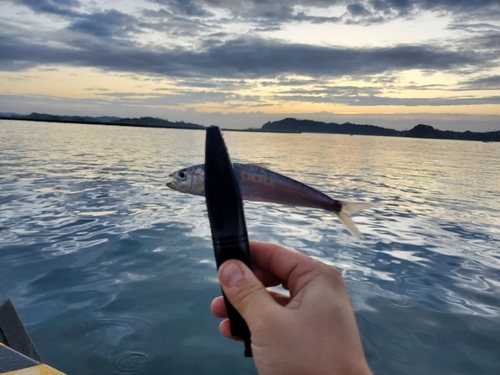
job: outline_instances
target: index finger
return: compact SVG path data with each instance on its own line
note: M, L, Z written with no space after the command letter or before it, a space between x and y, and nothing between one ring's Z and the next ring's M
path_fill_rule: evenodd
M250 247L252 258L252 262L263 270L268 271L287 283L290 288L293 288L296 282L302 277L308 274L315 273L315 271L324 266L322 263L302 253L287 248L280 245L255 241L250 241Z

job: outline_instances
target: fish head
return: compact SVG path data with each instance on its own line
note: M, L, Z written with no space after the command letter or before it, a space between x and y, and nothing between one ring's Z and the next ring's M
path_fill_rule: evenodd
M199 166L195 166L182 169L173 173L169 175L167 181L166 186L172 189L180 192L185 193L196 195L204 195L204 169L201 165Z

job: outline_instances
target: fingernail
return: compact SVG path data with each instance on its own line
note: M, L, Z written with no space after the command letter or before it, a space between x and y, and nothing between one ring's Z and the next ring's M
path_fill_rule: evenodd
M241 269L235 264L231 263L223 267L221 271L221 280L227 287L231 287L235 285L239 280L243 278L243 274Z

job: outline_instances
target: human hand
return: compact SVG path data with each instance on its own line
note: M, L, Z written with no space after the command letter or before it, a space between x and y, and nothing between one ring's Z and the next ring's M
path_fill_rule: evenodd
M371 374L365 359L354 314L340 272L334 268L300 253L278 245L259 242L250 242L254 272L241 262L236 260L229 260L220 265L219 278L222 289L231 303L247 322L252 336L252 350L256 367L260 375L299 374L360 375ZM221 318L227 318L227 314L222 296L213 300L211 308L214 315ZM225 319L220 324L220 331L226 337L237 340L239 339L231 336L229 320ZM266 287L281 285L290 292L290 296L266 290Z

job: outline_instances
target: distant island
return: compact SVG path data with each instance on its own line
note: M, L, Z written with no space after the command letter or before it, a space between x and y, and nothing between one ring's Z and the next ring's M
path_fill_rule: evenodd
M467 140L487 142L500 142L500 131L484 132L474 132L468 131L462 132L438 130L429 125L419 124L409 130L400 131L383 127L365 124L355 124L348 122L341 124L291 118L286 118L280 121L268 122L260 128L245 129L237 131L257 132L315 133L382 136L463 140ZM122 118L110 116L93 117L89 116L65 116L35 113L27 115L21 115L14 113L0 113L0 119L72 123L78 123L108 125L165 128L190 129L206 129L204 125L182 122L173 122L166 120L152 117L130 118ZM235 129L223 129L229 131L236 131Z
M287 118L279 121L269 122L263 125L261 131L280 131L337 134L358 135L387 136L393 136L419 138L451 139L456 140L468 140L488 142L500 141L500 131L484 132L474 132L468 131L462 132L448 131L444 131L436 129L431 126L423 124L418 124L410 130L399 131L394 129L390 129L372 125L365 125L355 124L348 122L341 124L307 120L301 120L293 118Z
M93 117L89 116L68 116L33 113L26 115L21 115L13 113L0 113L0 119L9 119L31 121L53 122L74 123L127 126L148 127L179 128L190 129L205 129L205 126L190 123L180 122L173 122L166 120L152 117L130 118L122 118L110 116Z

